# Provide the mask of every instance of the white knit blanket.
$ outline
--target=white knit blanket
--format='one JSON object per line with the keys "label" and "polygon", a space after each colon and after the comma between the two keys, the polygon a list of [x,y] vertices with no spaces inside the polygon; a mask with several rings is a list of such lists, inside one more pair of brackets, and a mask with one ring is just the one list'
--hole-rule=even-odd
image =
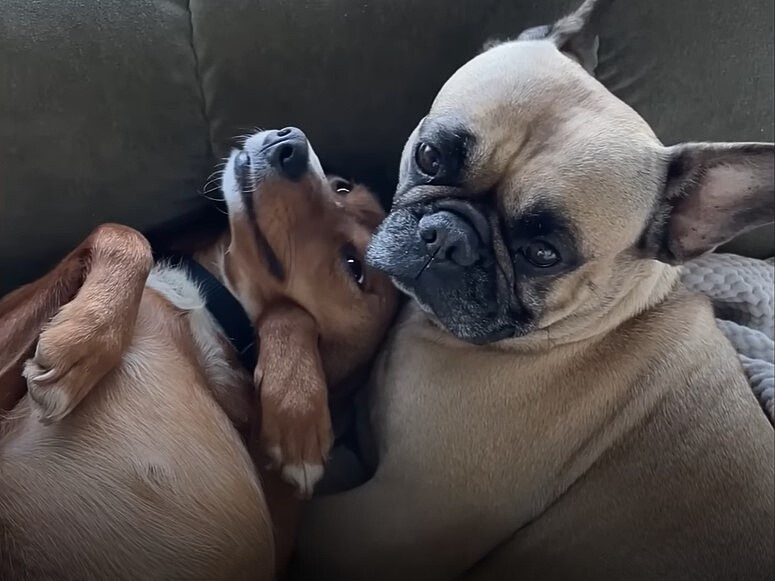
{"label": "white knit blanket", "polygon": [[775,311],[774,307],[775,279],[775,259],[761,260],[729,254],[710,254],[685,264],[682,276],[683,281],[690,290],[707,295],[712,301],[718,325],[737,351],[754,393],[771,421],[775,424]]}

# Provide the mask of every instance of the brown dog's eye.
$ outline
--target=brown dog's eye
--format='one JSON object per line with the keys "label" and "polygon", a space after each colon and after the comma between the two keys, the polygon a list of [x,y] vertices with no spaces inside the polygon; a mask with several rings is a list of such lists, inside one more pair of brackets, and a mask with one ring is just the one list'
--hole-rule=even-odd
{"label": "brown dog's eye", "polygon": [[560,256],[558,252],[553,246],[546,242],[542,241],[533,241],[521,250],[526,259],[534,266],[540,268],[548,268],[554,266],[560,262]]}
{"label": "brown dog's eye", "polygon": [[355,250],[349,246],[344,249],[343,258],[345,266],[352,278],[359,288],[362,288],[365,277],[363,266],[360,260],[356,256]]}
{"label": "brown dog's eye", "polygon": [[333,189],[336,193],[341,195],[345,195],[351,192],[353,188],[353,184],[346,180],[339,178],[335,178],[331,184]]}
{"label": "brown dog's eye", "polygon": [[429,177],[433,177],[437,175],[441,168],[441,156],[438,150],[434,147],[426,142],[423,142],[418,145],[416,152],[416,161],[417,165],[422,172]]}

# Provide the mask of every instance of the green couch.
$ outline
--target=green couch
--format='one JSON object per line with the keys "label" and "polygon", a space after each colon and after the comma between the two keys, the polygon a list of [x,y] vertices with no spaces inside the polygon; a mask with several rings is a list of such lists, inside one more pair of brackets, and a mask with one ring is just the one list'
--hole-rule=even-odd
{"label": "green couch", "polygon": [[[39,275],[102,221],[118,221],[148,231],[181,227],[211,206],[201,193],[214,166],[228,150],[233,137],[259,127],[299,126],[307,131],[325,166],[376,187],[387,204],[395,181],[401,145],[451,71],[474,54],[489,36],[509,36],[528,26],[552,20],[579,0],[2,0],[0,12],[0,294]],[[619,0],[607,16],[601,40],[600,79],[642,113],[666,143],[682,140],[773,140],[773,0]],[[774,254],[773,230],[767,227],[736,242],[733,249],[758,257]]]}

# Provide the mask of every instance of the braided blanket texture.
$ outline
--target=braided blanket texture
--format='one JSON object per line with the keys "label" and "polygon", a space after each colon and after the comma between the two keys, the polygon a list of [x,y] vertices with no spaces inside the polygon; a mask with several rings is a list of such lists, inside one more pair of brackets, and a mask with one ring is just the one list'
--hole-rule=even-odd
{"label": "braided blanket texture", "polygon": [[689,262],[683,267],[682,278],[684,283],[691,291],[706,294],[712,302],[718,326],[736,349],[753,391],[771,422],[775,423],[775,300],[775,258],[762,260],[729,254],[710,254]]}

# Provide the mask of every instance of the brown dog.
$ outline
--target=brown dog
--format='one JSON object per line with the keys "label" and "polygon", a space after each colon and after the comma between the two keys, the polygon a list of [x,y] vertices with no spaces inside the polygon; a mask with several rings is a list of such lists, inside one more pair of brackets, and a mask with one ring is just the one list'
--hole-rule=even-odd
{"label": "brown dog", "polygon": [[[389,279],[362,264],[364,251],[383,214],[375,198],[365,189],[326,179],[305,136],[295,128],[256,134],[230,156],[222,183],[229,212],[229,230],[195,255],[196,261],[153,263],[146,239],[130,229],[109,224],[101,227],[45,277],[0,300],[0,517],[0,579],[270,579],[274,571],[273,533],[254,461],[260,458],[259,444],[302,497],[310,494],[332,444],[326,391],[369,360],[392,317],[397,297]],[[277,499],[279,562],[287,558],[296,506],[287,486],[270,473],[266,484]],[[261,343],[255,375],[240,364],[240,356],[252,346],[234,340],[246,327]],[[254,417],[256,386],[260,386],[261,433]]]}
{"label": "brown dog", "polygon": [[662,145],[644,120],[594,79],[597,39],[588,26],[598,6],[588,0],[577,13],[481,53],[448,80],[405,147],[394,207],[374,237],[367,256],[414,298],[384,348],[369,395],[377,465],[374,479],[345,493],[313,501],[299,532],[299,570],[321,581],[377,580],[719,580],[772,581],[775,564],[775,434],[753,395],[733,348],[717,328],[709,301],[682,290],[677,266],[751,227],[772,221],[775,213],[773,143]]}

